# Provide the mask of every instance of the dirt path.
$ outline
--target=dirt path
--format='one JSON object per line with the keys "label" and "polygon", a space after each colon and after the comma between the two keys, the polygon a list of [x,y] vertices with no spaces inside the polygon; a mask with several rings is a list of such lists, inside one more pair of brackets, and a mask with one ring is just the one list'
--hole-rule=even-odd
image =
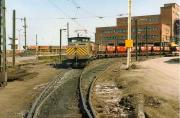
{"label": "dirt path", "polygon": [[24,81],[19,81],[9,82],[7,87],[0,89],[0,118],[21,118],[24,113],[30,108],[32,103],[35,99],[36,97],[42,90],[49,81],[58,74],[60,73],[64,74],[62,73],[66,70],[57,70],[53,68],[52,69],[49,65],[43,64],[39,64],[41,65],[32,65],[26,66],[26,68],[28,71],[29,72],[35,72],[39,74],[35,77],[31,79],[25,78]]}

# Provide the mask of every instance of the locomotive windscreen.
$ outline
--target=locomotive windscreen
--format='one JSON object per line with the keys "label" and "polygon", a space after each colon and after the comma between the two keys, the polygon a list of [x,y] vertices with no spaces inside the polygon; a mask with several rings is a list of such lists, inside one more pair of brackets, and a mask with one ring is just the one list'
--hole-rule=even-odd
{"label": "locomotive windscreen", "polygon": [[89,42],[90,40],[90,38],[88,37],[72,37],[74,38],[69,38],[68,41],[68,43],[72,43],[85,42]]}

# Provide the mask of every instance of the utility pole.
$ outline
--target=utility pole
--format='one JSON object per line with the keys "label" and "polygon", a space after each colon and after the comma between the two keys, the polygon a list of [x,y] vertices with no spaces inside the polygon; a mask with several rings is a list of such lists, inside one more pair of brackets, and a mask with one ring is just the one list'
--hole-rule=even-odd
{"label": "utility pole", "polygon": [[7,78],[6,63],[7,62],[6,55],[6,20],[5,16],[6,18],[6,13],[5,0],[0,0],[0,43],[1,41],[0,46],[0,59],[1,57],[0,62],[0,76],[1,74],[0,79],[0,87],[4,86],[3,87],[7,85]]}
{"label": "utility pole", "polygon": [[36,54],[38,58],[38,35],[36,33]]}
{"label": "utility pole", "polygon": [[145,37],[146,41],[146,58],[148,58],[148,36],[147,38],[148,34],[148,27],[146,25],[146,27],[145,30],[146,28],[145,34],[146,32],[145,36],[146,38]]}
{"label": "utility pole", "polygon": [[36,46],[38,46],[38,35],[36,33]]}
{"label": "utility pole", "polygon": [[16,44],[16,12],[17,11],[13,10],[13,32],[12,45],[13,55],[12,59],[13,65],[13,69],[15,66],[15,58]]}
{"label": "utility pole", "polygon": [[138,21],[139,20],[135,19],[135,26],[136,36],[135,34],[136,38],[136,62],[138,59],[138,48],[137,50],[138,46],[138,40],[137,42],[138,38]]}
{"label": "utility pole", "polygon": [[62,59],[61,54],[62,42],[62,29],[60,29],[60,52],[59,50],[60,62]]}
{"label": "utility pole", "polygon": [[69,40],[70,33],[69,22],[67,24],[67,37]]}
{"label": "utility pole", "polygon": [[[127,42],[131,41],[131,10],[132,4],[132,0],[128,0],[128,37]],[[128,48],[128,50],[127,54],[128,52],[127,57],[127,68],[128,70],[130,66],[131,56],[131,46],[126,47]]]}
{"label": "utility pole", "polygon": [[60,52],[59,50],[60,61],[62,61],[62,31],[67,29],[60,29]]}
{"label": "utility pole", "polygon": [[2,50],[3,50],[2,47],[3,47],[2,44],[2,0],[0,0],[0,73],[2,73],[2,68],[3,64],[2,61],[2,53],[3,55]]}
{"label": "utility pole", "polygon": [[26,52],[27,46],[27,30],[26,17],[24,19],[24,32],[25,44],[24,48]]}
{"label": "utility pole", "polygon": [[38,59],[38,35],[36,33],[36,51],[37,61]]}
{"label": "utility pole", "polygon": [[6,66],[7,62],[7,58],[6,54],[7,56],[6,51],[6,9],[5,0],[3,0],[3,4],[2,2],[3,8],[3,70],[5,82],[5,86],[7,83],[7,69],[6,71],[7,68],[7,64]]}

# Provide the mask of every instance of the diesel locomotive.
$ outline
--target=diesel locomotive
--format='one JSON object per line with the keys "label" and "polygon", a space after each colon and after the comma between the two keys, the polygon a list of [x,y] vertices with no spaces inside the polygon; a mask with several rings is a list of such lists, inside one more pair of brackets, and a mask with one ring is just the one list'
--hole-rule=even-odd
{"label": "diesel locomotive", "polygon": [[68,46],[66,48],[66,58],[67,64],[72,66],[74,67],[78,67],[86,65],[87,62],[91,60],[96,58],[96,55],[97,51],[95,43],[91,42],[89,37],[73,37],[68,39]]}

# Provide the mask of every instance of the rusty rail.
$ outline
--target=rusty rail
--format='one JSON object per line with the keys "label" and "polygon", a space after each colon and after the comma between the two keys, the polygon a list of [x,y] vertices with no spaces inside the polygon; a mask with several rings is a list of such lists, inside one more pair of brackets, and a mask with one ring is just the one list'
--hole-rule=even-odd
{"label": "rusty rail", "polygon": [[60,77],[60,76],[59,74],[56,78],[55,76],[55,80],[54,78],[53,81],[48,84],[47,86],[39,96],[36,100],[32,106],[32,107],[28,114],[27,118],[34,118],[36,115],[40,106],[42,103],[46,98],[47,97],[48,97],[50,93],[54,90],[59,80],[60,80],[64,79]]}

